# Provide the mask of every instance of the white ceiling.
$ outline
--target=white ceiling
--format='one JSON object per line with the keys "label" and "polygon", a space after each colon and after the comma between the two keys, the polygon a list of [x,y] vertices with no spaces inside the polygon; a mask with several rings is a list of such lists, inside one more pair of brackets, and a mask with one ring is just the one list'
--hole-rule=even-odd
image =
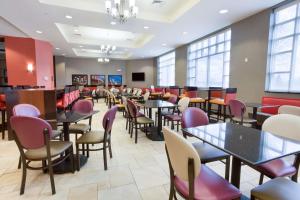
{"label": "white ceiling", "polygon": [[[69,57],[96,57],[103,56],[99,53],[100,45],[103,44],[116,45],[118,50],[109,57],[119,59],[135,59],[158,56],[179,46],[185,44],[231,24],[279,3],[284,0],[168,0],[164,0],[164,3],[160,5],[153,5],[151,0],[136,0],[140,14],[136,17],[123,24],[110,25],[113,19],[104,12],[104,6],[105,0],[1,0],[0,12],[2,19],[0,17],[0,35],[11,35],[36,38],[37,39],[49,41],[54,47],[54,51],[55,55],[65,55]],[[218,14],[221,9],[229,10],[228,14]],[[72,16],[72,19],[65,18],[66,14]],[[149,29],[144,29],[144,25],[150,27]],[[42,34],[35,33],[38,29]]]}

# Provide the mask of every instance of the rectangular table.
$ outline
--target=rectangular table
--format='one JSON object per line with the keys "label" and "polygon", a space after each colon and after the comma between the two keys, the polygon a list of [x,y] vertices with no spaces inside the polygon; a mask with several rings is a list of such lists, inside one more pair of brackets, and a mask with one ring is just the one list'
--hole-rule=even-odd
{"label": "rectangular table", "polygon": [[273,134],[255,129],[242,126],[237,124],[227,123],[221,123],[219,124],[212,124],[210,125],[184,129],[187,133],[229,154],[233,156],[232,162],[231,183],[239,189],[240,183],[241,164],[243,163],[255,168],[255,166],[280,158],[292,155],[300,154],[300,141],[293,140],[277,136]]}

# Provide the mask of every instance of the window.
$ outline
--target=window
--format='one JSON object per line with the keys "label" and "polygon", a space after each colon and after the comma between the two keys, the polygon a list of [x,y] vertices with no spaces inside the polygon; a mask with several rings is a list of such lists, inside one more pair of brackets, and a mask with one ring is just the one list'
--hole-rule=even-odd
{"label": "window", "polygon": [[174,86],[175,84],[175,51],[172,52],[167,54],[159,57],[158,60],[157,77],[158,77],[157,82],[158,86]]}
{"label": "window", "polygon": [[266,91],[278,92],[300,92],[300,37],[299,39],[300,32],[300,8],[299,1],[297,1],[275,9],[271,17],[270,32],[269,48],[268,61],[266,81]]}
{"label": "window", "polygon": [[189,86],[206,87],[222,87],[226,88],[229,87],[230,58],[231,40],[231,30],[227,29],[214,35],[196,42],[190,45],[188,49],[188,60],[187,79],[187,83]]}

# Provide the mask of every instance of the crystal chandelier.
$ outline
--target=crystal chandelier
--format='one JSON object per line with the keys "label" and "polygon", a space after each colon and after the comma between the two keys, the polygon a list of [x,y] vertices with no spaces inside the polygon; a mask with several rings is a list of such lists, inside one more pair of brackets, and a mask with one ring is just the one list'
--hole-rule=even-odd
{"label": "crystal chandelier", "polygon": [[135,4],[135,0],[106,0],[105,3],[106,10],[108,14],[112,16],[114,19],[118,19],[120,23],[124,23],[126,22],[128,18],[132,17],[136,17],[136,16],[138,13],[138,8]]}
{"label": "crystal chandelier", "polygon": [[114,51],[116,50],[116,46],[106,45],[101,45],[100,48],[100,53],[106,54],[110,54]]}
{"label": "crystal chandelier", "polygon": [[110,61],[110,59],[106,58],[98,58],[98,62],[105,63],[111,62]]}

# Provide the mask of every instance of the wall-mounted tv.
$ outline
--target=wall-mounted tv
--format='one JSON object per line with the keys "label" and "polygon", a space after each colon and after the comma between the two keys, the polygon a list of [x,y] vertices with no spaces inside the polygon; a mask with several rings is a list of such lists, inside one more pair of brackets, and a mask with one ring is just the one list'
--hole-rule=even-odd
{"label": "wall-mounted tv", "polygon": [[141,73],[132,73],[132,81],[145,81],[145,73],[143,72]]}
{"label": "wall-mounted tv", "polygon": [[121,86],[122,84],[122,75],[108,75],[108,85],[111,86]]}

